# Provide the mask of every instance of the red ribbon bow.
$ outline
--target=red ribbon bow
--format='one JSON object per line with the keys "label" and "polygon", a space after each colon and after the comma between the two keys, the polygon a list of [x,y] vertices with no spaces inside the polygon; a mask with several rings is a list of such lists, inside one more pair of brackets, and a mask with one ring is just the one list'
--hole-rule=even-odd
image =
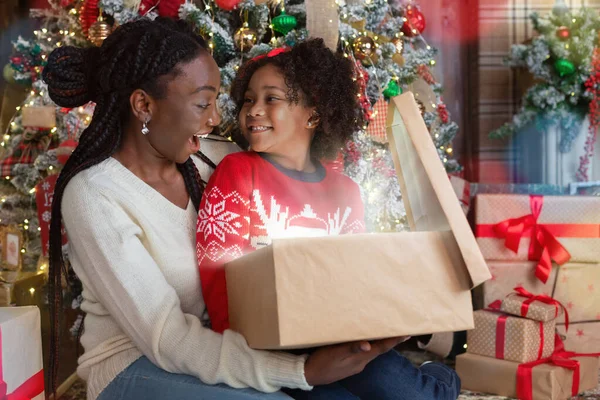
{"label": "red ribbon bow", "polygon": [[7,393],[7,385],[3,378],[2,340],[2,332],[0,327],[0,400],[30,400],[44,391],[44,377],[43,370],[41,370],[35,374],[18,387],[11,393]]}
{"label": "red ribbon bow", "polygon": [[521,316],[526,317],[531,303],[538,301],[547,304],[555,306],[556,311],[555,316],[558,317],[560,307],[563,310],[565,319],[565,327],[568,331],[569,323],[569,319],[568,312],[566,308],[562,303],[555,299],[554,299],[547,295],[543,294],[535,295],[531,293],[522,287],[515,287],[513,290],[519,295],[528,298],[522,303],[521,310]]}
{"label": "red ribbon bow", "polygon": [[533,390],[532,371],[535,366],[543,364],[551,364],[574,371],[573,375],[571,393],[572,396],[576,396],[579,392],[580,372],[580,365],[579,361],[570,359],[574,357],[599,357],[600,353],[588,353],[584,354],[566,351],[564,349],[564,345],[558,334],[555,337],[555,352],[550,357],[532,362],[519,365],[517,371],[517,397],[522,400],[533,400]]}
{"label": "red ribbon bow", "polygon": [[545,225],[537,223],[543,206],[543,196],[530,196],[530,205],[532,213],[518,218],[508,219],[493,226],[497,237],[505,238],[505,246],[517,254],[522,236],[530,233],[531,237],[528,258],[529,260],[538,261],[535,273],[536,277],[546,284],[552,268],[552,260],[561,265],[569,261],[571,257],[569,253],[561,244]]}

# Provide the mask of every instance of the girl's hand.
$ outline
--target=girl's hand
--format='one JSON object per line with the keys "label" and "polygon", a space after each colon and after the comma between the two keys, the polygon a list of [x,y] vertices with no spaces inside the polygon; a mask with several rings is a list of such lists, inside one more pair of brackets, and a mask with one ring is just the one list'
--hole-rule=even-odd
{"label": "girl's hand", "polygon": [[305,377],[308,384],[312,386],[323,385],[335,382],[350,376],[360,373],[368,363],[378,356],[387,352],[411,337],[398,337],[369,342],[365,341],[341,344],[324,347],[317,350],[309,356],[305,364]]}

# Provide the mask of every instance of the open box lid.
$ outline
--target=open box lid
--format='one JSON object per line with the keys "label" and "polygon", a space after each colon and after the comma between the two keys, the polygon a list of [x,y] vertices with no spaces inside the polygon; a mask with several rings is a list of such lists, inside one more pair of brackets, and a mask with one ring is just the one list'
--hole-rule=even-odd
{"label": "open box lid", "polygon": [[386,127],[390,146],[411,231],[452,231],[460,250],[474,288],[492,277],[455,193],[412,93],[407,92],[399,96],[392,98],[389,105]]}

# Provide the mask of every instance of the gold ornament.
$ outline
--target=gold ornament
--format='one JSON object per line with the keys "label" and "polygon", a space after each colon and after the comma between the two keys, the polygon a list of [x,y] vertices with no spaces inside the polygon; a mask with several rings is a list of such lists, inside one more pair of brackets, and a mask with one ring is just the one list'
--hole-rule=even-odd
{"label": "gold ornament", "polygon": [[234,37],[234,42],[237,48],[243,52],[247,52],[257,43],[258,37],[257,32],[253,29],[246,26],[243,26],[235,32]]}
{"label": "gold ornament", "polygon": [[396,47],[396,53],[398,54],[402,54],[404,49],[404,43],[402,39],[403,38],[395,37],[393,38],[392,38],[390,42]]}
{"label": "gold ornament", "polygon": [[377,58],[375,41],[371,37],[367,36],[359,36],[354,40],[353,45],[353,51],[356,58],[364,63],[368,64],[371,62],[375,63]]}
{"label": "gold ornament", "polygon": [[403,67],[405,64],[405,60],[402,54],[397,53],[392,56],[392,60],[400,67]]}
{"label": "gold ornament", "polygon": [[366,28],[366,20],[364,19],[360,19],[362,20],[353,21],[349,21],[348,24],[353,28],[359,31],[364,31]]}
{"label": "gold ornament", "polygon": [[101,46],[104,40],[109,36],[112,31],[112,27],[103,19],[101,15],[97,18],[99,19],[91,25],[88,31],[88,37],[91,42],[97,47]]}

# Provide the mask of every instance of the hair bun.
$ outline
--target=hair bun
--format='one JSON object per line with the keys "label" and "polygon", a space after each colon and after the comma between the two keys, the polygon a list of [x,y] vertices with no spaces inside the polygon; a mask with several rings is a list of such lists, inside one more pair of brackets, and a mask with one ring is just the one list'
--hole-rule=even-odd
{"label": "hair bun", "polygon": [[50,97],[58,106],[70,108],[80,106],[94,100],[96,90],[96,86],[94,70],[98,62],[98,56],[100,51],[99,47],[82,48],[70,46],[56,48],[50,55],[47,64],[44,68],[42,74],[43,80],[48,86],[48,92]]}

